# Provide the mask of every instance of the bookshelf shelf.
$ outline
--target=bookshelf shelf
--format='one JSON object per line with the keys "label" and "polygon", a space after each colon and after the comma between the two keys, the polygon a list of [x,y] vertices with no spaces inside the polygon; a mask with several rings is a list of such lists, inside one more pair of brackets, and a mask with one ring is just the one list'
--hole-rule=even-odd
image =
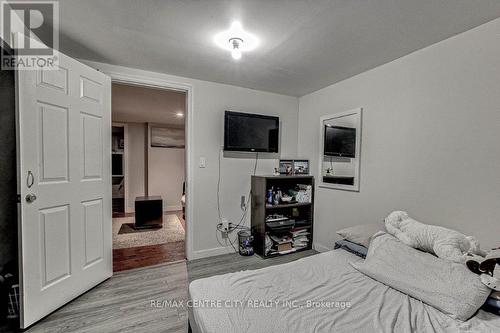
{"label": "bookshelf shelf", "polygon": [[[313,233],[314,199],[314,177],[305,175],[298,176],[252,176],[252,181],[251,222],[252,234],[254,237],[254,249],[255,253],[265,258],[278,256],[310,249],[312,248]],[[269,189],[279,189],[284,193],[296,190],[299,186],[304,187],[311,186],[310,202],[305,202],[281,203],[274,205],[268,204],[266,198]],[[297,222],[297,227],[294,225],[274,227],[266,223],[266,217],[277,214]],[[285,239],[291,238],[283,243],[289,243],[288,248],[294,252],[287,252],[287,250],[278,251],[278,243],[275,238]],[[266,234],[273,240],[273,246],[271,252],[266,252]],[[304,241],[308,242],[306,246],[298,246]],[[296,233],[300,231],[299,235],[291,233]],[[295,243],[297,247],[293,247]]]}
{"label": "bookshelf shelf", "polygon": [[272,205],[266,204],[266,207],[264,207],[268,210],[276,209],[289,208],[299,207],[304,206],[309,206],[313,204],[311,203],[295,203],[291,204],[284,204]]}

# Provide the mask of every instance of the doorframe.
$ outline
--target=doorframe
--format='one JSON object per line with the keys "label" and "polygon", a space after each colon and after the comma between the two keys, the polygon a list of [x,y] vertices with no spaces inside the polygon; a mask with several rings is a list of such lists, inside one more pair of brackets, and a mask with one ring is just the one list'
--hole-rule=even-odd
{"label": "doorframe", "polygon": [[[111,83],[120,83],[134,86],[145,87],[167,90],[180,91],[185,92],[186,96],[185,129],[187,134],[186,137],[185,159],[186,171],[186,195],[185,226],[186,230],[185,245],[185,252],[187,261],[193,259],[193,214],[194,199],[193,192],[193,181],[194,153],[192,145],[194,141],[194,119],[193,96],[193,86],[190,84],[176,82],[140,75],[131,75],[121,71],[110,71],[102,69],[102,72],[111,77]],[[93,67],[95,65],[89,64]]]}

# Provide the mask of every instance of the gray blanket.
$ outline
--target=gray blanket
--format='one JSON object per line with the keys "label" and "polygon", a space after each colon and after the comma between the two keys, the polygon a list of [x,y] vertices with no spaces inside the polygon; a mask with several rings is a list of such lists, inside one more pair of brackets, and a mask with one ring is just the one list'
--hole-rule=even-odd
{"label": "gray blanket", "polygon": [[380,283],[355,270],[348,262],[363,260],[345,251],[340,249],[298,260],[294,262],[252,271],[244,271],[193,281],[189,287],[190,300],[201,303],[189,308],[190,322],[195,333],[254,332],[438,332],[498,332],[500,327],[500,317],[480,310],[475,316],[464,322],[454,319],[434,308]]}

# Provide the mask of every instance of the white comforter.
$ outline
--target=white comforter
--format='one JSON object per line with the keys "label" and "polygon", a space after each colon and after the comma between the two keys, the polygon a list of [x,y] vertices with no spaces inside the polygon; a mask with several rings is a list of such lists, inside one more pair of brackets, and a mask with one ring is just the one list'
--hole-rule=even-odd
{"label": "white comforter", "polygon": [[335,250],[302,259],[291,263],[250,271],[245,271],[217,276],[193,281],[189,287],[190,300],[194,302],[189,310],[190,322],[194,333],[257,332],[301,332],[465,332],[500,332],[500,317],[480,310],[475,316],[465,322],[455,320],[434,308],[382,284],[355,270],[349,263],[361,259],[343,250]]}

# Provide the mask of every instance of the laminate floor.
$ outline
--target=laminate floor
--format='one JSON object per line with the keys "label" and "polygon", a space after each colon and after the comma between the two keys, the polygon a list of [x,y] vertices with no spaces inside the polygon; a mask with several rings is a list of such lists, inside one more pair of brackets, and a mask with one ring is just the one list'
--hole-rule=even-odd
{"label": "laminate floor", "polygon": [[230,254],[187,262],[183,261],[175,263],[165,264],[119,272],[111,278],[50,315],[25,332],[31,333],[113,333],[146,332],[150,333],[159,332],[168,333],[187,332],[187,311],[183,308],[159,308],[152,306],[152,302],[161,302],[170,300],[186,301],[188,296],[187,291],[188,283],[196,279],[231,272],[248,269],[256,269],[292,261],[307,256],[317,254],[315,250],[311,250],[264,260],[257,256],[247,257],[242,257],[237,254]]}
{"label": "laminate floor", "polygon": [[[185,259],[185,241],[178,241],[161,244],[134,247],[117,249],[113,249],[113,271],[115,272],[165,263],[170,262],[174,262]],[[176,214],[185,231],[185,221],[181,210],[175,212],[170,212],[167,214]],[[129,213],[124,217],[132,217],[135,215]]]}

